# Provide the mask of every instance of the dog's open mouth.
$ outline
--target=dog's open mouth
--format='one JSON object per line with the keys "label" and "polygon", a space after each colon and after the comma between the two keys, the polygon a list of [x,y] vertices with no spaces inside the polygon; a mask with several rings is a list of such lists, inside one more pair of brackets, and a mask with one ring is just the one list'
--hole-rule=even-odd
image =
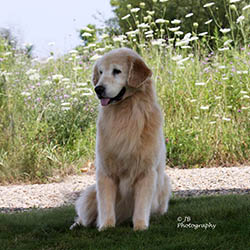
{"label": "dog's open mouth", "polygon": [[102,106],[106,106],[112,103],[120,101],[124,95],[126,91],[126,89],[124,86],[119,93],[118,94],[118,95],[112,98],[105,98],[101,97],[100,99],[101,103]]}

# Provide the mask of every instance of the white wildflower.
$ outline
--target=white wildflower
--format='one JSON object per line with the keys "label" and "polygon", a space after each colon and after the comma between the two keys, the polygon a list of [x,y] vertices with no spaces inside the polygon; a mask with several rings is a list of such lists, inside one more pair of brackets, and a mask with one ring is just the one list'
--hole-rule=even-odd
{"label": "white wildflower", "polygon": [[97,53],[100,52],[101,52],[101,53],[105,51],[105,48],[98,48],[93,51]]}
{"label": "white wildflower", "polygon": [[87,48],[92,48],[96,47],[96,44],[94,43],[92,43],[88,45]]}
{"label": "white wildflower", "polygon": [[219,64],[218,69],[226,69],[226,66],[224,65],[220,65]]}
{"label": "white wildflower", "polygon": [[187,58],[184,58],[178,61],[177,62],[178,66],[180,64],[183,64],[183,62],[187,61],[191,58],[189,57],[185,57]]}
{"label": "white wildflower", "polygon": [[250,97],[247,95],[245,95],[241,98],[245,99],[249,99]]}
{"label": "white wildflower", "polygon": [[224,42],[224,46],[226,46],[233,42],[234,41],[230,39]]}
{"label": "white wildflower", "polygon": [[126,36],[124,35],[119,35],[121,36],[113,37],[113,41],[116,42],[123,42],[124,40],[125,38],[126,40]]}
{"label": "white wildflower", "polygon": [[221,119],[225,121],[230,121],[232,119],[224,117]]}
{"label": "white wildflower", "polygon": [[30,69],[27,71],[26,72],[27,75],[31,75],[37,72],[37,70],[35,69]]}
{"label": "white wildflower", "polygon": [[196,85],[194,86],[203,86],[207,84],[204,82],[198,82],[194,84]]}
{"label": "white wildflower", "polygon": [[159,0],[159,2],[163,3],[169,1],[167,0]]}
{"label": "white wildflower", "polygon": [[96,54],[89,59],[92,61],[94,61],[100,58],[101,57],[103,56]]}
{"label": "white wildflower", "polygon": [[220,31],[221,32],[224,34],[230,32],[232,30],[229,28],[221,28]]}
{"label": "white wildflower", "polygon": [[60,104],[62,105],[60,106],[70,106],[70,103],[68,102],[64,102]]}
{"label": "white wildflower", "polygon": [[218,100],[222,98],[221,96],[215,96],[215,100]]}
{"label": "white wildflower", "polygon": [[144,32],[145,35],[152,34],[153,34],[153,31],[151,30]]}
{"label": "white wildflower", "polygon": [[201,106],[200,109],[203,110],[208,110],[209,108],[209,106]]}
{"label": "white wildflower", "polygon": [[242,8],[243,11],[249,8],[250,8],[250,5],[248,5]]}
{"label": "white wildflower", "polygon": [[187,13],[189,14],[185,15],[185,18],[189,18],[189,17],[193,16],[193,13]]}
{"label": "white wildflower", "polygon": [[194,41],[200,39],[198,37],[194,36],[190,38],[189,41]]}
{"label": "white wildflower", "polygon": [[177,55],[171,58],[171,59],[175,61],[178,61],[182,59],[182,55]]}
{"label": "white wildflower", "polygon": [[199,25],[199,23],[195,22],[194,21],[193,25],[196,29]]}
{"label": "white wildflower", "polygon": [[154,16],[155,11],[146,11],[148,15],[152,16],[153,14]]}
{"label": "white wildflower", "polygon": [[40,75],[37,73],[35,73],[29,76],[29,78],[30,80],[35,81],[39,80],[40,79]]}
{"label": "white wildflower", "polygon": [[187,33],[181,41],[176,42],[176,44],[174,45],[179,46],[183,46],[183,47],[188,45],[189,43],[189,38],[191,37],[191,33]]}
{"label": "white wildflower", "polygon": [[72,54],[78,54],[78,51],[74,49],[72,50],[70,50],[69,53]]}
{"label": "white wildflower", "polygon": [[128,36],[135,37],[136,33],[137,35],[139,31],[137,28],[137,30],[126,32],[126,33]]}
{"label": "white wildflower", "polygon": [[170,22],[173,24],[180,24],[181,22],[181,20],[175,19]]}
{"label": "white wildflower", "polygon": [[49,85],[53,83],[49,80],[45,80],[44,83],[44,85]]}
{"label": "white wildflower", "polygon": [[3,55],[7,57],[8,56],[12,54],[12,52],[5,52]]}
{"label": "white wildflower", "polygon": [[242,23],[242,22],[245,18],[246,17],[242,15],[238,17],[236,21],[236,23]]}
{"label": "white wildflower", "polygon": [[56,81],[60,81],[63,77],[64,76],[60,74],[56,74],[52,76],[52,79]]}
{"label": "white wildflower", "polygon": [[174,32],[176,34],[174,35],[180,36],[184,34],[183,31],[178,31]]}
{"label": "white wildflower", "polygon": [[101,37],[101,39],[104,39],[109,38],[109,35],[107,34],[102,34]]}
{"label": "white wildflower", "polygon": [[87,32],[83,32],[85,33],[81,34],[82,37],[92,37],[92,34]]}
{"label": "white wildflower", "polygon": [[225,47],[221,48],[218,48],[219,51],[224,51],[229,50],[229,47]]}
{"label": "white wildflower", "polygon": [[206,25],[210,24],[213,20],[211,19],[205,22]]}
{"label": "white wildflower", "polygon": [[74,67],[73,66],[73,71],[77,71],[82,70],[82,67],[78,66]]}
{"label": "white wildflower", "polygon": [[22,94],[20,95],[25,96],[30,96],[32,94],[30,93],[25,91],[20,93]]}
{"label": "white wildflower", "polygon": [[215,121],[212,121],[208,123],[212,124],[215,124],[217,122]]}
{"label": "white wildflower", "polygon": [[77,83],[75,84],[79,87],[84,87],[88,84],[86,83]]}
{"label": "white wildflower", "polygon": [[150,27],[149,24],[145,23],[140,23],[142,24],[137,25],[137,27],[142,28],[149,28]]}
{"label": "white wildflower", "polygon": [[208,34],[208,32],[201,32],[203,33],[199,33],[198,36],[204,36]]}
{"label": "white wildflower", "polygon": [[145,8],[145,3],[144,2],[140,2],[140,6],[141,8]]}
{"label": "white wildflower", "polygon": [[249,92],[245,91],[240,91],[241,94],[247,94]]}
{"label": "white wildflower", "polygon": [[213,2],[212,2],[205,4],[203,7],[205,8],[213,6],[215,3]]}
{"label": "white wildflower", "polygon": [[66,111],[70,110],[70,107],[62,107],[61,109],[62,111]]}
{"label": "white wildflower", "polygon": [[87,32],[94,32],[94,29],[92,29],[86,26],[87,27],[85,27],[81,29]]}
{"label": "white wildflower", "polygon": [[238,71],[235,73],[240,74],[248,74],[248,71]]}
{"label": "white wildflower", "polygon": [[140,9],[141,8],[132,8],[130,11],[133,13],[137,13]]}
{"label": "white wildflower", "polygon": [[157,19],[156,18],[155,23],[157,23],[161,24],[166,23],[166,20],[164,19]]}
{"label": "white wildflower", "polygon": [[127,14],[127,15],[121,18],[121,20],[125,20],[129,18],[130,16],[130,14]]}
{"label": "white wildflower", "polygon": [[230,0],[230,4],[235,3],[241,1],[239,0]]}
{"label": "white wildflower", "polygon": [[190,40],[184,40],[184,39],[180,41],[177,41],[175,45],[178,47],[178,46],[182,46],[183,47],[187,45],[188,45],[189,41]]}
{"label": "white wildflower", "polygon": [[191,99],[190,102],[192,103],[198,101],[195,99]]}
{"label": "white wildflower", "polygon": [[150,43],[153,43],[151,44],[155,46],[159,46],[163,45],[164,42],[165,44],[165,40],[163,39],[156,39],[158,40],[154,40]]}
{"label": "white wildflower", "polygon": [[180,26],[178,26],[173,28],[169,28],[168,27],[169,31],[175,32],[179,30],[180,28]]}
{"label": "white wildflower", "polygon": [[192,34],[190,32],[186,34],[185,35],[183,39],[184,40],[188,40],[191,36]]}
{"label": "white wildflower", "polygon": [[70,82],[70,79],[68,78],[62,78],[62,80],[61,78],[62,82],[66,83]]}

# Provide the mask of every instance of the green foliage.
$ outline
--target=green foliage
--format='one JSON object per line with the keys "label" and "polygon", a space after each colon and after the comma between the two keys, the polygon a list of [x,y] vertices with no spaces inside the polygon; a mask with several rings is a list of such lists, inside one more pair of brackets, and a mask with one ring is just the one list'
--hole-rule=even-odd
{"label": "green foliage", "polygon": [[[109,50],[120,47],[129,47],[138,51],[152,70],[157,89],[158,99],[163,111],[165,123],[164,130],[166,139],[168,166],[190,167],[246,164],[250,160],[249,85],[249,69],[250,47],[239,37],[230,32],[234,26],[240,29],[246,42],[248,28],[245,24],[250,8],[246,8],[244,12],[245,20],[242,24],[232,21],[229,31],[216,28],[212,36],[208,33],[198,35],[198,27],[192,26],[192,32],[183,34],[167,29],[166,34],[159,28],[168,26],[167,22],[159,23],[153,14],[144,22],[144,8],[136,13],[131,12],[129,18],[140,24],[136,29],[123,34],[110,36],[103,31],[100,37],[95,37],[96,31],[84,45],[64,56],[56,59],[52,56],[45,61],[29,58],[24,50],[15,48],[4,39],[0,38],[0,182],[30,181],[35,182],[46,182],[57,176],[80,172],[85,163],[95,158],[94,154],[96,130],[95,126],[98,102],[93,93],[93,88],[90,82],[92,69],[94,61]],[[167,35],[174,38],[163,39]],[[211,38],[215,46],[211,48]],[[213,23],[219,22],[214,18]],[[88,29],[95,29],[92,25]],[[158,1],[157,4],[166,4]]]}
{"label": "green foliage", "polygon": [[97,29],[96,31],[96,26],[91,24],[88,24],[86,27],[80,30],[80,37],[83,41],[85,45],[89,45],[87,44],[94,42],[96,39],[96,35]]}
{"label": "green foliage", "polygon": [[[40,209],[30,212],[11,214],[0,214],[0,234],[1,242],[0,249],[6,250],[47,249],[61,250],[62,249],[72,249],[76,250],[89,249],[115,250],[140,249],[149,250],[182,249],[225,249],[246,250],[250,248],[249,239],[249,222],[247,218],[249,217],[249,195],[233,195],[179,199],[171,199],[169,210],[166,215],[157,217],[153,216],[151,219],[149,230],[141,232],[134,232],[129,221],[127,222],[102,232],[98,232],[96,228],[77,228],[72,231],[68,229],[73,222],[75,214],[73,207],[66,207],[41,211]],[[214,229],[210,226],[215,225]]]}
{"label": "green foliage", "polygon": [[[147,0],[143,1],[137,0],[111,0],[110,2],[114,9],[114,11],[121,29],[121,33],[125,33],[131,30],[136,30],[141,23],[151,23],[151,29],[154,30],[154,39],[155,35],[160,33],[160,29],[163,29],[162,38],[169,39],[174,37],[174,33],[169,33],[167,29],[181,25],[181,30],[185,35],[189,32],[202,33],[208,31],[211,37],[209,42],[210,46],[214,47],[215,30],[223,28],[231,28],[230,36],[232,36],[234,42],[240,42],[240,44],[247,44],[247,40],[249,43],[250,31],[250,16],[241,9],[249,3],[248,1],[240,1],[230,5],[230,0],[219,0],[213,1],[214,5],[206,7],[211,1],[207,0],[187,0],[183,1],[179,0],[159,1]],[[236,22],[239,16],[244,14],[245,16],[244,22]],[[166,20],[165,24],[153,22],[158,19]],[[179,23],[171,23],[176,19],[182,21]],[[122,18],[129,14],[131,16],[125,20]],[[138,11],[133,12],[134,8],[139,8]],[[206,22],[212,19],[212,22],[208,24]],[[196,28],[194,27],[194,23],[198,24]],[[220,38],[223,34],[219,34]],[[242,29],[245,29],[243,34]]]}

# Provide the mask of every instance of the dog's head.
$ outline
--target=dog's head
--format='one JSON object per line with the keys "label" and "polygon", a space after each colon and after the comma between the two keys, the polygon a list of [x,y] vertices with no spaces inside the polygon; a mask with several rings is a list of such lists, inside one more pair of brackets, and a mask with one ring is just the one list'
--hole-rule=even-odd
{"label": "dog's head", "polygon": [[92,80],[95,87],[95,91],[97,95],[101,102],[102,106],[106,106],[110,104],[119,102],[126,98],[126,96],[129,96],[128,92],[132,89],[136,89],[140,88],[145,81],[152,76],[152,72],[147,66],[142,59],[137,53],[130,49],[126,48],[116,49],[109,52],[99,59],[97,61],[94,66]]}

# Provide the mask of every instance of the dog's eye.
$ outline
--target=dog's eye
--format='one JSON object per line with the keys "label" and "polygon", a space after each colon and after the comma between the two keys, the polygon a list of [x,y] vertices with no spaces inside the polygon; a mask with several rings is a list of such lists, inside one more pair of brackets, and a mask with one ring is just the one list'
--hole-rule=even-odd
{"label": "dog's eye", "polygon": [[121,73],[121,70],[118,69],[114,69],[113,71],[113,75],[116,75]]}
{"label": "dog's eye", "polygon": [[102,74],[103,73],[100,69],[99,73]]}

